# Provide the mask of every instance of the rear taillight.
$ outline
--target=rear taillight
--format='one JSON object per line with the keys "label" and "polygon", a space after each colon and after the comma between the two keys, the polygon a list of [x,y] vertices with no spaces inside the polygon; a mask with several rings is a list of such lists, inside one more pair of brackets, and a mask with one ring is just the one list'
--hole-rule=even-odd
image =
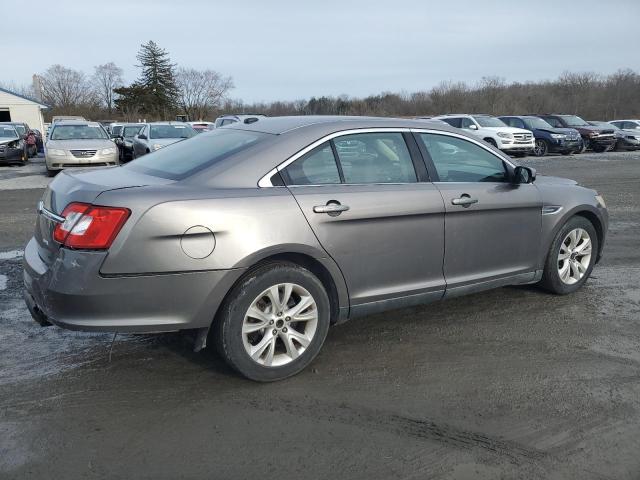
{"label": "rear taillight", "polygon": [[125,208],[97,206],[83,203],[70,203],[61,214],[66,219],[63,223],[56,225],[53,234],[54,240],[66,247],[82,249],[106,249],[110,247],[130,214],[130,210]]}

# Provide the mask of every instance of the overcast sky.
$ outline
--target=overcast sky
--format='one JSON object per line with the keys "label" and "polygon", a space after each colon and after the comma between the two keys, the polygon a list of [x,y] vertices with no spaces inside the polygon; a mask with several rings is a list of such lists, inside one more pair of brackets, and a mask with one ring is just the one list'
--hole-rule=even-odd
{"label": "overcast sky", "polygon": [[[428,89],[443,80],[478,81],[482,76],[498,75],[512,82],[554,78],[566,70],[611,73],[622,67],[640,71],[640,0],[522,1],[411,0],[395,1],[298,1],[114,0],[36,0],[24,5],[15,2],[3,4],[0,82],[26,83],[55,62],[91,74],[95,65],[112,61],[124,69],[126,83],[137,78],[136,55],[140,44],[152,39],[170,53],[172,61],[182,66],[213,69],[233,78],[236,86],[231,96],[248,101],[291,100],[323,95],[363,96],[388,91],[414,91]],[[10,14],[12,4],[19,8]],[[27,11],[36,15],[29,20]]]}

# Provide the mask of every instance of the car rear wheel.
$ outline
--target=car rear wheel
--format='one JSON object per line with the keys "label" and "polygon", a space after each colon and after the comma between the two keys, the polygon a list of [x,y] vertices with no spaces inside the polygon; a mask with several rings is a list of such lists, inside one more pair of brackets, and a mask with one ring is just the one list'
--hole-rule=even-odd
{"label": "car rear wheel", "polygon": [[547,154],[548,150],[548,145],[546,141],[542,139],[536,139],[534,148],[533,152],[536,157],[541,157]]}
{"label": "car rear wheel", "polygon": [[295,264],[284,262],[267,264],[247,274],[230,293],[221,308],[212,332],[218,351],[230,366],[249,379],[264,382],[280,380],[296,374],[306,367],[317,355],[326,337],[330,319],[330,306],[327,294],[320,280],[309,271]]}
{"label": "car rear wheel", "polygon": [[595,264],[598,250],[598,238],[593,224],[584,217],[574,216],[557,233],[550,247],[545,265],[541,286],[552,293],[561,294],[571,293],[579,289],[586,281],[590,275]]}

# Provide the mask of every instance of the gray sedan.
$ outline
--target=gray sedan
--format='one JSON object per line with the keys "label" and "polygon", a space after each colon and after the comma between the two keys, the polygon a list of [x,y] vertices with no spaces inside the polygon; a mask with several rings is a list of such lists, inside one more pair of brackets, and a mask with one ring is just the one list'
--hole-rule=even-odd
{"label": "gray sedan", "polygon": [[226,361],[244,376],[261,382],[281,379],[299,372],[318,354],[330,325],[358,316],[435,301],[507,285],[536,284],[554,294],[571,294],[585,283],[602,253],[609,220],[604,201],[597,192],[567,179],[537,176],[533,169],[514,165],[508,157],[480,140],[438,122],[352,117],[280,117],[230,125],[151,153],[120,168],[86,172],[64,172],[51,183],[40,204],[35,233],[24,250],[25,301],[37,322],[79,330],[125,332],[196,331],[196,351],[213,342]]}

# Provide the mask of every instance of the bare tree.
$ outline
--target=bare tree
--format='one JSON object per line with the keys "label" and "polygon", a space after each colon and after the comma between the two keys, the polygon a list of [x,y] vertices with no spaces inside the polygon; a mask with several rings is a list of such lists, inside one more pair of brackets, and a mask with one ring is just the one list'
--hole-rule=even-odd
{"label": "bare tree", "polygon": [[48,68],[40,77],[42,88],[43,100],[50,105],[57,108],[60,113],[65,113],[73,110],[79,106],[90,104],[95,101],[95,94],[93,89],[83,72],[67,68],[61,65],[57,64]]}
{"label": "bare tree", "polygon": [[11,81],[9,82],[0,82],[0,88],[3,88],[19,95],[24,96],[30,98],[36,98],[36,96],[32,85],[26,84],[19,84],[15,82]]}
{"label": "bare tree", "polygon": [[203,120],[211,110],[218,108],[226,98],[228,93],[234,86],[231,78],[221,76],[218,72],[211,70],[200,70],[182,67],[178,69],[176,76],[176,82],[178,87],[179,103],[191,120]]}
{"label": "bare tree", "polygon": [[93,77],[93,81],[96,93],[100,101],[106,106],[109,116],[111,116],[114,105],[114,89],[122,86],[123,82],[122,78],[123,70],[114,63],[110,62],[105,64],[96,66]]}

